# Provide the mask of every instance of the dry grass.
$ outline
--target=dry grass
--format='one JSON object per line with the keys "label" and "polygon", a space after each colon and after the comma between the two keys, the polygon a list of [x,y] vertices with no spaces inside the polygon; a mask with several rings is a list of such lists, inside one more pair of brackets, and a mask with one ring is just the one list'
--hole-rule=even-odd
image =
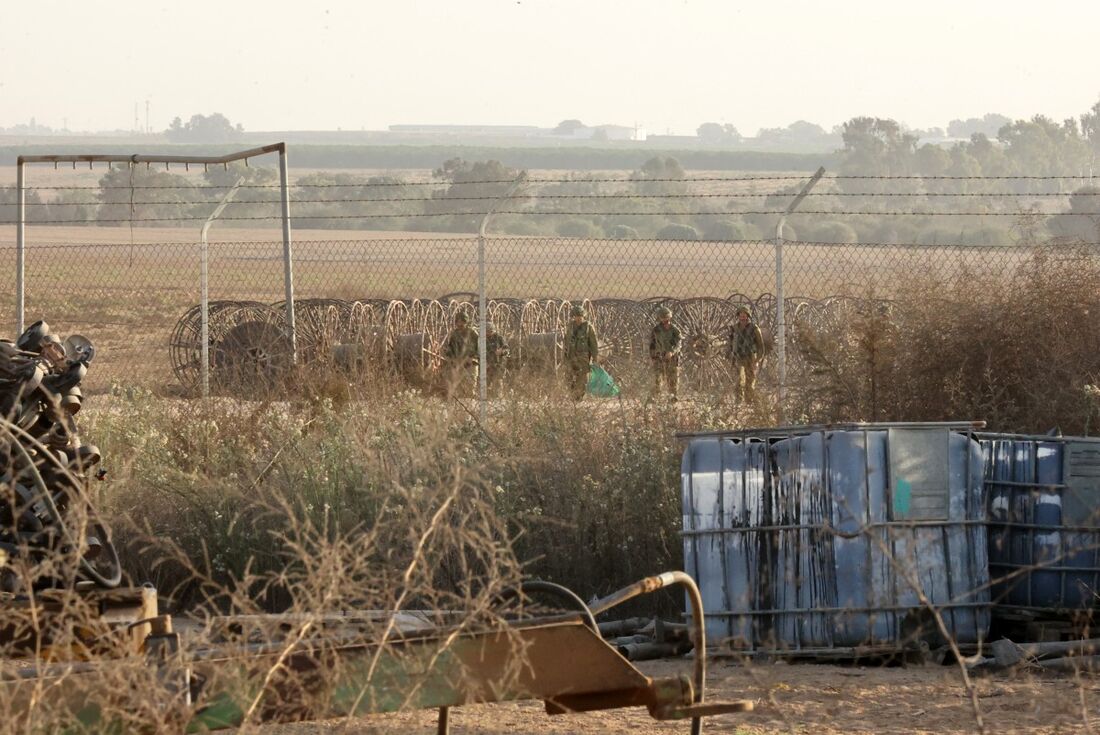
{"label": "dry grass", "polygon": [[[873,300],[854,304],[846,316],[826,325],[795,322],[795,350],[805,366],[793,385],[803,416],[824,420],[907,420],[984,419],[997,430],[1043,432],[1057,426],[1067,433],[1083,433],[1095,426],[1095,404],[1084,388],[1097,382],[1095,356],[1100,348],[1100,330],[1095,315],[1100,304],[1100,259],[1093,250],[1064,247],[1035,247],[1024,261],[995,274],[971,270],[953,279],[925,273],[898,284],[889,304]],[[881,292],[869,290],[868,296],[882,296]]]}

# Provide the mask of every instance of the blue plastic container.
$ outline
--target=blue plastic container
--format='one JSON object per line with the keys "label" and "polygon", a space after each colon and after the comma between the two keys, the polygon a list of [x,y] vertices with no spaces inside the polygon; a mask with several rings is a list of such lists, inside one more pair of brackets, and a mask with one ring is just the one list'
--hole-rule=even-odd
{"label": "blue plastic container", "polygon": [[1016,610],[1062,614],[1095,606],[1100,588],[1100,519],[1096,516],[1100,501],[1100,440],[1076,437],[1065,437],[982,434],[980,438],[983,452],[989,516],[989,552],[995,610],[1006,613]]}
{"label": "blue plastic container", "polygon": [[944,643],[923,596],[941,615],[948,632],[960,643],[978,642],[989,628],[989,578],[982,492],[982,457],[979,445],[956,425],[877,425],[873,424],[689,436],[682,461],[683,534],[686,569],[696,578],[703,594],[709,640],[742,649],[797,650],[848,648],[903,649],[924,642],[935,646]]}

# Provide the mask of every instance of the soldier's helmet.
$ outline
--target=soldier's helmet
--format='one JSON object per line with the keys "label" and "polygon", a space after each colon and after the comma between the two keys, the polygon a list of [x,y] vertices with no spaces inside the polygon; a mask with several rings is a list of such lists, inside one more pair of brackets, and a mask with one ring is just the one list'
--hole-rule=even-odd
{"label": "soldier's helmet", "polygon": [[661,320],[671,318],[672,316],[672,311],[667,307],[662,306],[656,311],[657,318]]}
{"label": "soldier's helmet", "polygon": [[486,331],[489,332],[494,332],[495,330],[495,325],[493,321],[487,321],[486,324]]}
{"label": "soldier's helmet", "polygon": [[463,311],[459,311],[455,313],[454,320],[456,323],[460,323],[464,324],[468,323],[468,317]]}
{"label": "soldier's helmet", "polygon": [[571,310],[571,316],[575,317],[579,316],[584,317],[585,315],[585,309],[580,305],[574,305]]}
{"label": "soldier's helmet", "polygon": [[748,306],[744,305],[739,305],[736,310],[736,315],[739,316],[742,314],[744,314],[752,318],[752,311]]}

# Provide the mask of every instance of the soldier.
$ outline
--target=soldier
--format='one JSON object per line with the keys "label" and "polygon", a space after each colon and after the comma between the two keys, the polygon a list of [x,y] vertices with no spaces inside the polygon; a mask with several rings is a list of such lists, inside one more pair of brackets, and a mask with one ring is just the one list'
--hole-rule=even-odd
{"label": "soldier", "polygon": [[443,347],[443,373],[447,398],[451,397],[462,388],[472,373],[471,369],[476,363],[478,352],[478,333],[468,325],[468,318],[464,312],[456,312],[454,319],[454,328],[448,336]]}
{"label": "soldier", "polygon": [[572,323],[566,330],[564,348],[564,358],[569,371],[569,391],[574,400],[580,401],[584,396],[591,364],[598,359],[598,342],[595,328],[587,321],[584,307],[577,305],[571,309]]}
{"label": "soldier", "polygon": [[765,346],[760,328],[752,319],[751,312],[747,306],[740,306],[737,310],[737,319],[729,330],[727,348],[727,354],[731,360],[735,379],[737,381],[736,396],[738,400],[753,400],[755,387],[756,371],[759,360],[763,357]]}
{"label": "soldier", "polygon": [[651,330],[649,349],[654,375],[654,395],[660,395],[662,378],[671,395],[672,401],[677,401],[678,371],[681,343],[681,332],[672,322],[672,311],[666,307],[660,307],[657,312],[658,322]]}
{"label": "soldier", "polygon": [[503,335],[496,331],[493,321],[487,321],[486,326],[486,347],[487,369],[486,373],[487,387],[490,393],[498,393],[502,381],[505,362],[509,354],[509,348]]}

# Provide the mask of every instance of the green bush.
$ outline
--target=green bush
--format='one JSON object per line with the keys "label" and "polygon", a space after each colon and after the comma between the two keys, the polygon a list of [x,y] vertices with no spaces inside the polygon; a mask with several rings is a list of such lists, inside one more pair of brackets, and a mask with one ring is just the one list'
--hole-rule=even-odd
{"label": "green bush", "polygon": [[741,220],[719,219],[707,222],[702,229],[704,239],[724,241],[745,241],[761,239],[760,231],[750,223]]}
{"label": "green bush", "polygon": [[693,227],[689,225],[677,223],[670,223],[660,228],[656,233],[656,238],[664,240],[699,240],[699,232]]}
{"label": "green bush", "polygon": [[629,240],[638,239],[639,235],[638,231],[634,228],[628,225],[620,224],[615,224],[607,231],[608,237],[616,239],[624,239]]}

